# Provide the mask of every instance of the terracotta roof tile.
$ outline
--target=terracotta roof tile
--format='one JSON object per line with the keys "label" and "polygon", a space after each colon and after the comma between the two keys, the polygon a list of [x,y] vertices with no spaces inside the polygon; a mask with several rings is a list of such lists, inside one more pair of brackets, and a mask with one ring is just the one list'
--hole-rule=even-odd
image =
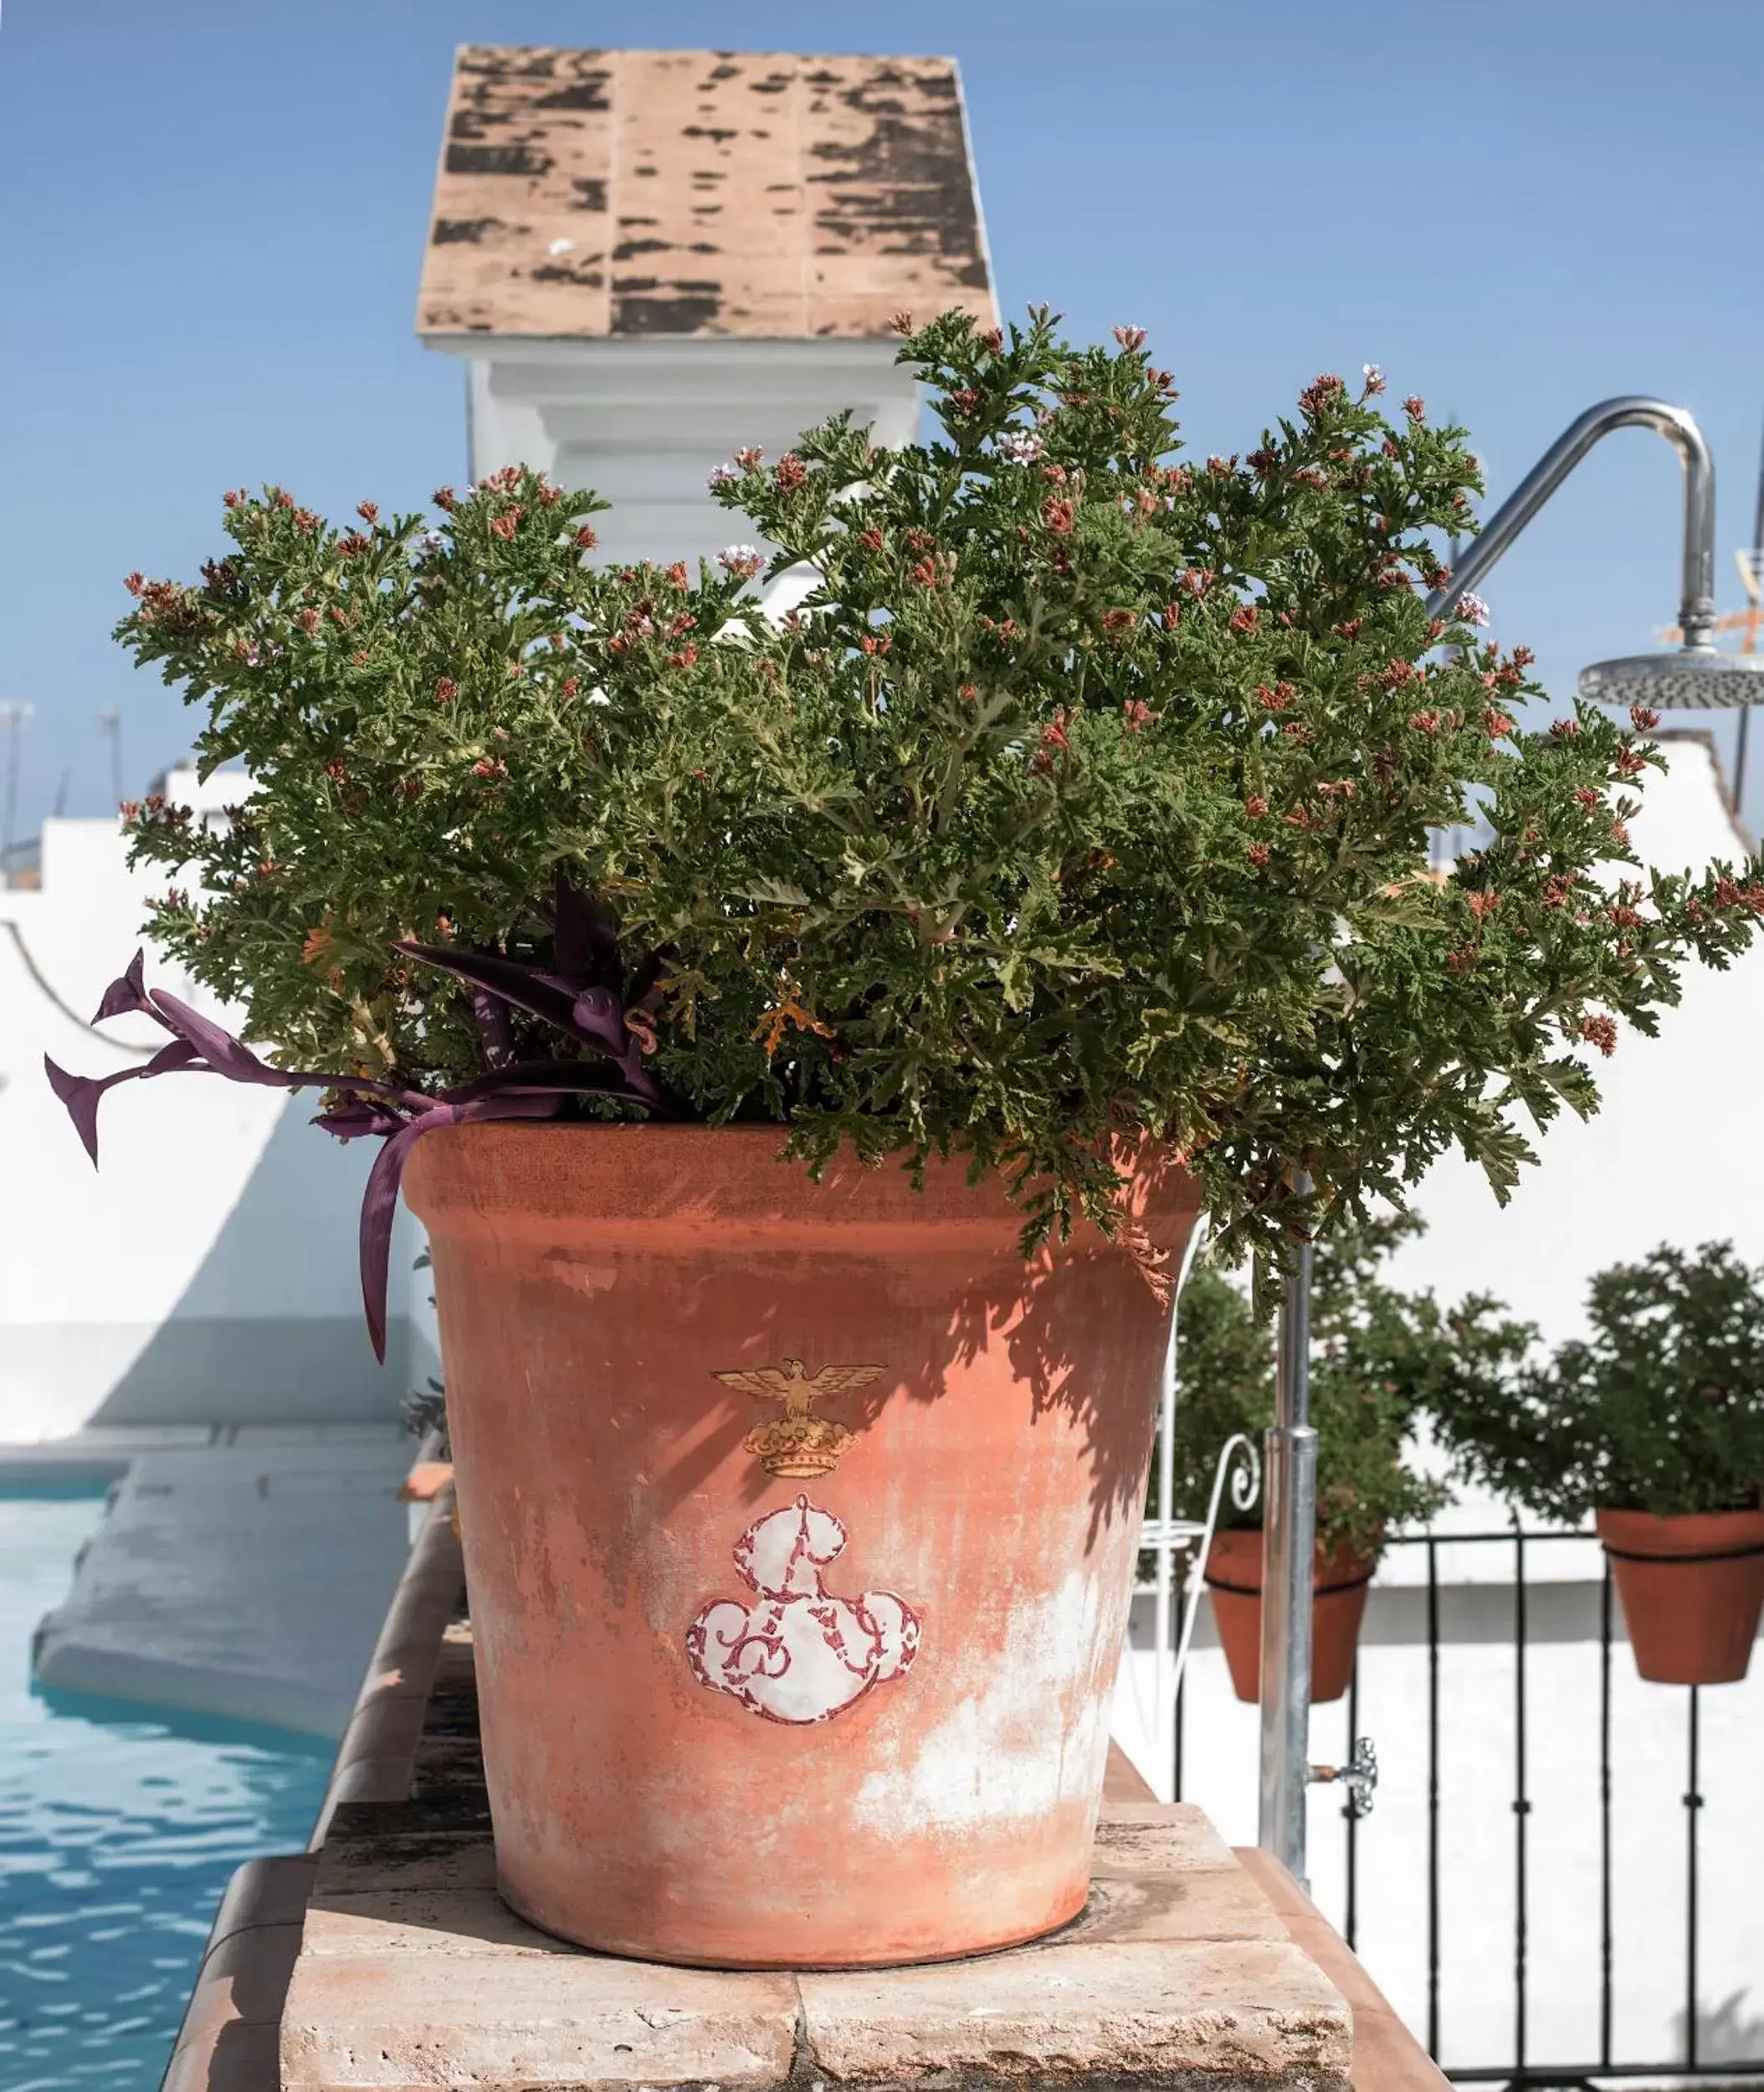
{"label": "terracotta roof tile", "polygon": [[419,302],[418,332],[551,336],[687,335],[880,336],[902,307],[923,315],[959,305],[991,320],[995,310],[954,61],[946,59],[465,46],[458,53]]}

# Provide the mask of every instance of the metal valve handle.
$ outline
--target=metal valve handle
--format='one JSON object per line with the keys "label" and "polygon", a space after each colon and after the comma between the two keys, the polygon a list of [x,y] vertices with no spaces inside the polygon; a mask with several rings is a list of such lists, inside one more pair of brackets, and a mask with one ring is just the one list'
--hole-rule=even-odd
{"label": "metal valve handle", "polygon": [[1372,1739],[1364,1736],[1355,1739],[1350,1760],[1346,1766],[1310,1765],[1308,1776],[1312,1783],[1344,1785],[1348,1790],[1346,1813],[1351,1819],[1360,1820],[1372,1813],[1379,1776],[1376,1750]]}

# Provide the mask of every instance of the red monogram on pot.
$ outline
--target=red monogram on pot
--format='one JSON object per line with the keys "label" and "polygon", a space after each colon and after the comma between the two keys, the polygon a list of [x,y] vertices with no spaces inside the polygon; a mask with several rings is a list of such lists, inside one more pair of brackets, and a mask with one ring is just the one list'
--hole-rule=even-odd
{"label": "red monogram on pot", "polygon": [[686,1633],[686,1653],[695,1674],[704,1685],[730,1695],[761,1718],[788,1725],[827,1720],[877,1685],[903,1675],[918,1652],[920,1624],[915,1612],[895,1593],[877,1590],[845,1599],[826,1592],[821,1572],[846,1546],[847,1530],[838,1518],[799,1494],[792,1506],[767,1513],[751,1525],[732,1551],[736,1571],[758,1602],[716,1598],[700,1610]]}

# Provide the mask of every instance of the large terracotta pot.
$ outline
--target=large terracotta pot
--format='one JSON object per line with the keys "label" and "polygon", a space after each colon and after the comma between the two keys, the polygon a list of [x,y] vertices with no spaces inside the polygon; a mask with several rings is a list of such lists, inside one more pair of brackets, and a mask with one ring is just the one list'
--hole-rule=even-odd
{"label": "large terracotta pot", "polygon": [[[1235,1693],[1240,1700],[1254,1703],[1259,1699],[1263,1531],[1254,1529],[1218,1532],[1211,1544],[1205,1573],[1215,1620]],[[1326,1553],[1319,1546],[1314,1572],[1312,1621],[1312,1702],[1318,1705],[1342,1698],[1351,1680],[1367,1591],[1377,1561],[1341,1546]]]}
{"label": "large terracotta pot", "polygon": [[1596,1526],[1609,1561],[1638,1670],[1643,1679],[1671,1684],[1704,1684],[1734,1682],[1745,1678],[1764,1603],[1764,1510],[1660,1517],[1639,1510],[1599,1510]]}
{"label": "large terracotta pot", "polygon": [[[1167,1317],[1128,1253],[1091,1230],[1026,1265],[1016,1247],[1023,1218],[995,1182],[969,1187],[962,1165],[931,1165],[922,1193],[899,1171],[838,1161],[820,1185],[777,1158],[777,1130],[491,1124],[436,1131],[415,1147],[405,1185],[432,1243],[500,1889],[518,1912],[571,1941],[632,1956],[743,1967],[864,1966],[967,1954],[1044,1934],[1082,1909],[1107,1745],[1107,1711],[1130,1597]],[[1156,1249],[1179,1255],[1197,1205],[1193,1185],[1165,1155],[1146,1153],[1133,1183],[1133,1215]]]}

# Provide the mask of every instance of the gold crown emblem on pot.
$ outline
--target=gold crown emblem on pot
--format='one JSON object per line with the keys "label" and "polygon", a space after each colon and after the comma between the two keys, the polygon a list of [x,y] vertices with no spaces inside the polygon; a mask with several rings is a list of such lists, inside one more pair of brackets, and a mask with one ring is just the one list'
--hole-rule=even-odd
{"label": "gold crown emblem on pot", "polygon": [[818,1399],[871,1384],[885,1372],[884,1365],[870,1364],[823,1367],[813,1378],[807,1377],[803,1361],[786,1358],[779,1368],[718,1372],[713,1376],[722,1383],[761,1399],[782,1403],[784,1414],[747,1433],[742,1443],[774,1476],[808,1479],[830,1473],[855,1437],[844,1424],[811,1413]]}

